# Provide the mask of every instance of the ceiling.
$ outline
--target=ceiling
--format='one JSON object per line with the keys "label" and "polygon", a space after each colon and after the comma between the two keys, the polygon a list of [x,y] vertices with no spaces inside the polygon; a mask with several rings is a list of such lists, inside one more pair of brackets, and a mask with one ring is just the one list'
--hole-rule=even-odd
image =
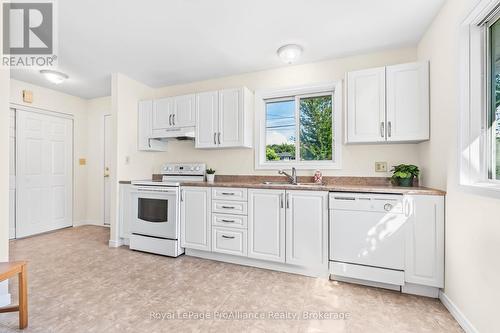
{"label": "ceiling", "polygon": [[276,54],[277,48],[288,43],[297,43],[303,46],[305,52],[298,63],[304,63],[353,54],[403,46],[416,45],[445,0],[245,0],[171,0],[167,1],[93,0],[58,0],[59,69],[71,77],[61,85],[55,85],[48,82],[36,71],[15,69],[10,72],[13,78],[33,83],[85,98],[91,98],[110,95],[111,87],[110,73],[119,72],[153,87],[158,87],[284,66]]}

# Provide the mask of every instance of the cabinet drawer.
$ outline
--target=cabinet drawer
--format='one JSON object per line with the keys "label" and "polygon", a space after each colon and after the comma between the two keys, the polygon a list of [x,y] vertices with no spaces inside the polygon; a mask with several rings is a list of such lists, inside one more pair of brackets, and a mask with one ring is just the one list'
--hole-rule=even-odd
{"label": "cabinet drawer", "polygon": [[212,188],[212,198],[215,199],[234,201],[247,201],[247,189],[239,188]]}
{"label": "cabinet drawer", "polygon": [[212,230],[212,251],[227,254],[243,256],[247,256],[247,231],[243,229],[238,229],[218,227],[214,227]]}
{"label": "cabinet drawer", "polygon": [[247,228],[247,216],[240,215],[220,214],[213,214],[212,217],[212,223],[214,226],[218,226],[236,228]]}
{"label": "cabinet drawer", "polygon": [[213,200],[212,203],[212,210],[214,213],[233,214],[243,215],[247,215],[247,202],[230,201],[222,200]]}

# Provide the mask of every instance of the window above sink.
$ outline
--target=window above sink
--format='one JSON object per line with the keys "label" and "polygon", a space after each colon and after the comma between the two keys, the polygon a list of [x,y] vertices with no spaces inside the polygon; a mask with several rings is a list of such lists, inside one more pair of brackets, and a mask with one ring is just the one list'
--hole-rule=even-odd
{"label": "window above sink", "polygon": [[258,132],[255,152],[256,156],[256,169],[262,169],[275,170],[294,166],[298,169],[340,169],[341,145],[342,82],[329,84],[268,91],[256,92],[256,124]]}

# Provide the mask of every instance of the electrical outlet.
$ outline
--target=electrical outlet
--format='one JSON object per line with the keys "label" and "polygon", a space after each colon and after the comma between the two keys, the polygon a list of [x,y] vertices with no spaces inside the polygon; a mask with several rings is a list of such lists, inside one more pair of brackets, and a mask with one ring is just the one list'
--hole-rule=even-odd
{"label": "electrical outlet", "polygon": [[387,162],[375,162],[375,172],[387,172]]}

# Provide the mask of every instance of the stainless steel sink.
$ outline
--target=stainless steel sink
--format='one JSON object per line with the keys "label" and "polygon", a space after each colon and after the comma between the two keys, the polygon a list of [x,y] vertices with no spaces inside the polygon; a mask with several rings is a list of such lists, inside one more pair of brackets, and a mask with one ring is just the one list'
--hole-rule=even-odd
{"label": "stainless steel sink", "polygon": [[272,181],[266,181],[261,184],[267,185],[271,185],[282,186],[286,185],[297,186],[321,186],[324,184],[318,184],[313,182],[307,183],[301,183],[293,184],[288,182]]}
{"label": "stainless steel sink", "polygon": [[292,185],[292,184],[288,182],[272,181],[266,181],[261,184],[268,185]]}

